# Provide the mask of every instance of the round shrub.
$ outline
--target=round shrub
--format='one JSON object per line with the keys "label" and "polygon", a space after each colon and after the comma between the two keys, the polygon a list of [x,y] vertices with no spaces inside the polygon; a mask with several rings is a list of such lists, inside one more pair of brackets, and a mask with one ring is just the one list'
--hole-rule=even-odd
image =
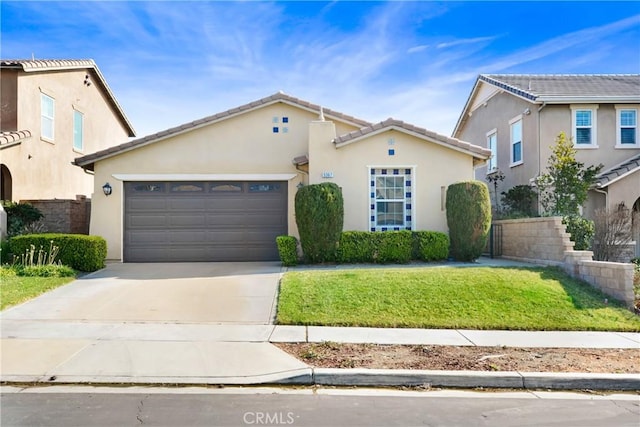
{"label": "round shrub", "polygon": [[343,226],[344,216],[344,210],[342,193],[340,187],[333,183],[311,184],[299,189],[295,197],[295,209],[296,219],[302,250],[306,261],[313,263],[321,262],[334,261]]}
{"label": "round shrub", "polygon": [[466,181],[453,184],[448,187],[446,197],[446,213],[449,230],[451,256],[458,261],[473,261],[481,255],[486,245],[491,223],[491,207],[488,188],[486,184],[479,181]]}
{"label": "round shrub", "polygon": [[298,261],[297,247],[298,241],[294,236],[281,235],[276,237],[276,242],[279,254],[280,259],[284,266],[293,266],[297,265]]}

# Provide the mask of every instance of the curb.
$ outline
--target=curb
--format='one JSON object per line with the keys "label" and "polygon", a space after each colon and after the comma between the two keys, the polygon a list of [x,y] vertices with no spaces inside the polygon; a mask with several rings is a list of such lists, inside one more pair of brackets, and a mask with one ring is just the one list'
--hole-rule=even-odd
{"label": "curb", "polygon": [[494,372],[480,371],[450,371],[416,370],[368,369],[358,368],[354,369],[317,368],[313,369],[313,381],[315,385],[338,386],[426,386],[464,388],[503,388],[526,389],[574,390],[579,389],[633,391],[640,391],[640,374],[586,373],[558,373],[518,372],[498,371]]}
{"label": "curb", "polygon": [[534,390],[538,389],[557,390],[640,391],[640,374],[588,373],[558,373],[495,371],[453,371],[377,369],[304,368],[296,371],[241,377],[160,377],[102,376],[61,376],[51,380],[40,376],[26,375],[4,376],[0,381],[2,385],[22,384],[41,385],[82,384],[101,385],[138,385],[207,386],[211,385],[228,386],[249,385],[254,386],[265,385],[369,387],[433,387],[473,389],[482,388]]}

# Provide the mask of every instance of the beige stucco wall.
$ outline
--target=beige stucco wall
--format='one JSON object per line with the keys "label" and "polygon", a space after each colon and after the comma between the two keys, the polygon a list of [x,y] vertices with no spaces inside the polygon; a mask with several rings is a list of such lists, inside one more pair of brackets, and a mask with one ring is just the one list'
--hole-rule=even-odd
{"label": "beige stucco wall", "polygon": [[[125,142],[128,137],[128,132],[114,113],[97,82],[94,79],[90,87],[83,84],[87,70],[66,70],[68,71],[50,72],[20,73],[18,79],[17,130],[31,130],[32,137],[18,145],[0,151],[0,161],[9,168],[13,179],[13,197],[15,201],[33,199],[75,199],[77,195],[90,196],[93,190],[93,176],[85,173],[82,169],[71,164],[76,157]],[[41,92],[55,98],[54,142],[41,139]],[[74,108],[84,114],[84,150],[80,152],[73,150],[73,114]]]}
{"label": "beige stucco wall", "polygon": [[[482,98],[484,102],[474,101],[471,116],[466,117],[464,125],[455,136],[461,139],[483,147],[487,146],[486,133],[496,128],[498,145],[497,162],[498,167],[505,175],[505,179],[498,184],[498,192],[506,191],[516,185],[530,184],[532,179],[546,171],[551,150],[559,133],[564,132],[568,137],[572,137],[572,118],[571,105],[538,105],[506,93],[499,93],[487,99],[485,95],[493,93],[487,89],[488,85],[482,83],[478,93],[478,99]],[[575,158],[587,166],[603,164],[605,170],[618,164],[639,153],[640,148],[616,148],[617,125],[616,120],[616,104],[598,104],[597,109],[597,138],[598,148],[579,148]],[[523,164],[516,166],[510,166],[510,134],[509,121],[529,108],[530,114],[523,114]],[[476,179],[486,180],[487,167],[476,168]],[[586,211],[591,212],[600,202],[595,200],[586,206]],[[638,103],[633,105],[617,105],[621,107],[638,107]]]}
{"label": "beige stucco wall", "polygon": [[[95,163],[95,193],[92,202],[91,234],[104,236],[108,243],[108,259],[121,259],[123,220],[123,181],[115,176],[136,174],[138,179],[148,179],[150,175],[164,174],[156,179],[175,180],[177,175],[182,175],[180,179],[188,180],[196,175],[204,175],[195,179],[208,180],[207,176],[225,174],[241,175],[270,174],[288,174],[294,176],[288,183],[288,206],[289,234],[297,235],[294,212],[294,200],[299,182],[308,183],[306,174],[298,171],[292,162],[293,158],[308,153],[308,142],[309,123],[317,118],[317,114],[282,103],[277,103],[171,137]],[[111,196],[105,197],[100,188],[108,181],[114,189]],[[343,123],[337,123],[338,131],[344,133],[352,131],[356,127]],[[280,127],[278,134],[271,131],[274,126]],[[282,123],[282,117],[288,117],[288,123]],[[282,127],[287,127],[288,131],[284,133]]]}
{"label": "beige stucco wall", "polygon": [[[369,230],[370,204],[370,167],[385,168],[413,168],[413,229],[447,232],[446,213],[442,205],[442,188],[459,181],[473,179],[473,170],[472,157],[468,155],[396,130],[388,130],[382,133],[335,148],[333,143],[325,143],[320,146],[313,146],[310,150],[310,174],[309,178],[311,183],[334,182],[342,188],[345,205],[344,230]],[[322,172],[331,172],[334,178],[322,178]],[[387,153],[389,148],[395,149],[395,155],[391,156]],[[389,141],[392,137],[394,145],[390,146]]]}

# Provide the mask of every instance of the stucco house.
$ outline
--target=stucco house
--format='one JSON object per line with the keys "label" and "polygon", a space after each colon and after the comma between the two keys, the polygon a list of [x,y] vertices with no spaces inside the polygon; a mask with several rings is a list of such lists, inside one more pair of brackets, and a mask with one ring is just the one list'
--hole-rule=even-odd
{"label": "stucco house", "polygon": [[14,60],[2,59],[0,63],[0,176],[0,199],[13,201],[53,199],[75,199],[78,195],[87,196],[93,192],[93,176],[74,166],[73,161],[77,156],[101,150],[135,135],[134,130],[102,74],[93,60]]}
{"label": "stucco house", "polygon": [[590,192],[583,214],[592,219],[597,208],[613,209],[621,203],[635,212],[634,227],[637,255],[640,256],[640,229],[638,213],[640,209],[640,133],[638,123],[640,108],[640,74],[626,75],[547,75],[543,74],[503,75],[481,74],[477,78],[452,134],[454,138],[458,138],[489,149],[492,155],[487,164],[476,169],[476,178],[483,181],[490,172],[499,170],[506,176],[498,191],[505,191],[517,185],[532,184],[535,178],[545,172],[552,147],[558,134],[563,132],[572,139],[577,150],[576,159],[587,165],[604,165],[596,184]]}
{"label": "stucco house", "polygon": [[[90,234],[102,235],[108,242],[108,259],[130,262],[181,261],[233,261],[274,260],[278,258],[275,237],[282,234],[297,235],[294,207],[295,194],[300,186],[332,181],[342,188],[345,204],[344,230],[447,230],[444,206],[445,188],[453,182],[474,179],[474,168],[487,160],[490,150],[393,119],[374,124],[282,93],[277,94],[177,127],[77,158],[74,163],[95,175]],[[112,192],[102,192],[107,183]]]}

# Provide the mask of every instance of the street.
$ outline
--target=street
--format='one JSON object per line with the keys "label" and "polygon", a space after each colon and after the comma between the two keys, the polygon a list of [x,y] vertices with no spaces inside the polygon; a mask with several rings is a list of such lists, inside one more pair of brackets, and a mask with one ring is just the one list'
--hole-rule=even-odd
{"label": "street", "polygon": [[33,388],[3,387],[1,397],[1,414],[0,423],[3,427],[18,426],[193,426],[251,426],[274,425],[313,426],[592,426],[638,426],[640,422],[640,397],[636,394],[595,395],[583,393],[460,391],[406,391],[377,389],[237,388],[151,388],[139,387],[123,388],[58,386]]}

